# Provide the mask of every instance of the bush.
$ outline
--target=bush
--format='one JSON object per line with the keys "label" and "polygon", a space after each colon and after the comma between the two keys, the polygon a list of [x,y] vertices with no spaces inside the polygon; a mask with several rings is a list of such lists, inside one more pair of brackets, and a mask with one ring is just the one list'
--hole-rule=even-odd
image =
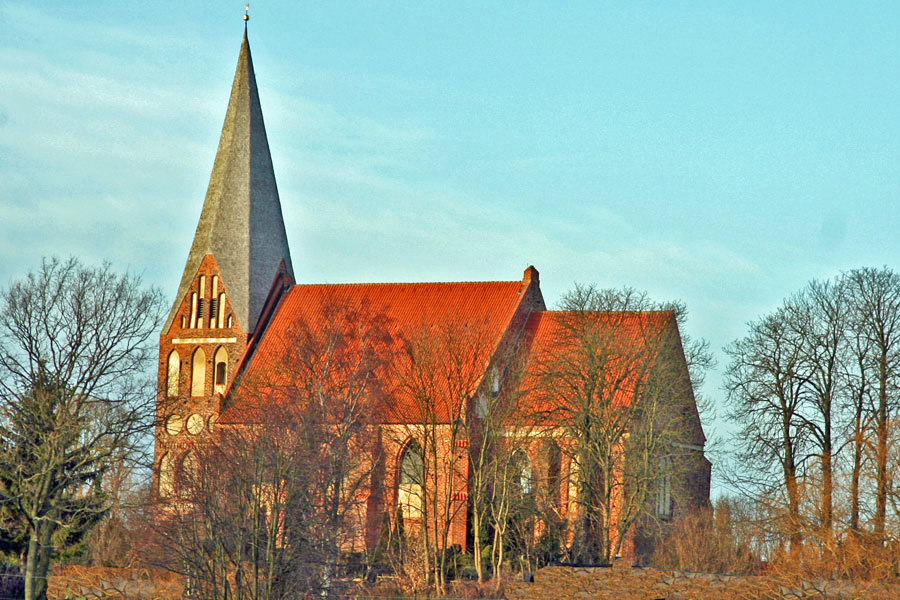
{"label": "bush", "polygon": [[473,553],[462,553],[458,546],[453,546],[448,551],[448,571],[447,576],[448,580],[477,580],[477,572],[475,568],[475,561]]}
{"label": "bush", "polygon": [[24,574],[18,566],[9,564],[0,565],[0,598],[7,599],[11,599],[24,598],[25,585],[24,578]]}
{"label": "bush", "polygon": [[736,574],[752,574],[760,572],[762,563],[748,542],[740,520],[734,520],[726,502],[719,501],[715,511],[707,509],[686,513],[670,524],[659,540],[650,564],[656,568]]}

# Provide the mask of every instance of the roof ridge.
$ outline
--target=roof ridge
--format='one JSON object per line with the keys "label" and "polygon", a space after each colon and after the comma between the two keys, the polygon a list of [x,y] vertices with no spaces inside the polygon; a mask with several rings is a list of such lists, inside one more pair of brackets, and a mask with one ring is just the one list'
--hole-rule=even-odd
{"label": "roof ridge", "polygon": [[675,311],[671,309],[649,309],[645,310],[587,310],[583,311],[571,310],[546,310],[534,314],[548,313],[562,315],[587,314],[606,314],[629,315],[663,314],[667,313],[674,314]]}
{"label": "roof ridge", "polygon": [[341,286],[345,287],[354,286],[383,285],[387,286],[402,285],[447,285],[470,284],[510,284],[521,285],[523,281],[519,280],[512,281],[508,280],[491,280],[487,281],[414,281],[392,282],[356,282],[334,283],[297,283],[292,287],[336,287]]}

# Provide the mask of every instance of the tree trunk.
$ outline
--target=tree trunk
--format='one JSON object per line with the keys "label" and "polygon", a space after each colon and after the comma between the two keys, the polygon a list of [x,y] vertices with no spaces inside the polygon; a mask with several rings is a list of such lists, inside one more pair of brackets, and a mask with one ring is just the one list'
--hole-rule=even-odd
{"label": "tree trunk", "polygon": [[476,571],[478,584],[483,583],[484,579],[483,572],[483,567],[481,559],[481,543],[480,539],[481,529],[481,521],[478,508],[474,508],[472,516],[474,565]]}
{"label": "tree trunk", "polygon": [[879,539],[883,539],[885,531],[886,507],[888,489],[887,482],[887,459],[888,455],[887,440],[888,434],[887,411],[887,377],[886,368],[887,356],[881,355],[879,390],[879,404],[877,413],[876,452],[876,508],[874,520],[874,532]]}
{"label": "tree trunk", "polygon": [[797,553],[800,549],[802,542],[802,536],[800,527],[798,488],[795,473],[791,472],[787,477],[786,485],[788,494],[789,532],[790,550],[792,555]]}
{"label": "tree trunk", "polygon": [[493,575],[495,583],[495,588],[499,591],[502,585],[502,562],[503,558],[502,551],[504,541],[503,540],[503,532],[501,527],[495,527],[494,536],[494,543],[492,549],[492,557]]}
{"label": "tree trunk", "polygon": [[32,530],[29,539],[26,557],[25,572],[25,600],[36,600],[36,591],[35,587],[36,581],[36,572],[38,548],[39,545],[36,531]]}
{"label": "tree trunk", "polygon": [[800,525],[799,504],[799,494],[796,471],[793,442],[790,436],[790,423],[786,420],[784,424],[785,428],[783,432],[785,453],[783,465],[786,491],[788,496],[788,519],[790,550],[792,555],[799,551],[802,543],[802,537]]}
{"label": "tree trunk", "polygon": [[46,600],[46,595],[50,571],[50,561],[52,552],[51,537],[56,527],[44,526],[40,531],[35,578],[35,591],[34,600]]}
{"label": "tree trunk", "polygon": [[423,561],[424,576],[426,585],[431,584],[431,567],[430,563],[431,557],[431,547],[429,535],[429,521],[426,513],[428,505],[428,495],[423,484],[421,493],[422,497],[421,504],[422,508],[419,513],[420,517],[422,541]]}
{"label": "tree trunk", "polygon": [[50,541],[51,528],[46,526],[41,527],[39,522],[37,527],[30,532],[26,556],[25,575],[25,600],[46,600],[46,595],[49,573],[49,566],[51,550]]}
{"label": "tree trunk", "polygon": [[823,452],[822,460],[823,480],[822,502],[823,522],[824,532],[829,543],[832,537],[833,523],[833,476],[832,455],[830,439],[826,441],[826,447]]}
{"label": "tree trunk", "polygon": [[853,464],[851,479],[851,487],[850,492],[851,496],[850,527],[851,531],[858,532],[859,528],[860,500],[859,499],[860,475],[862,458],[863,442],[862,434],[860,426],[860,417],[858,414],[856,418],[855,429]]}
{"label": "tree trunk", "polygon": [[855,392],[853,454],[853,466],[851,476],[851,488],[850,531],[859,532],[860,500],[860,482],[865,439],[863,417],[865,408],[866,370],[864,352],[857,350],[855,359],[860,377],[859,386]]}

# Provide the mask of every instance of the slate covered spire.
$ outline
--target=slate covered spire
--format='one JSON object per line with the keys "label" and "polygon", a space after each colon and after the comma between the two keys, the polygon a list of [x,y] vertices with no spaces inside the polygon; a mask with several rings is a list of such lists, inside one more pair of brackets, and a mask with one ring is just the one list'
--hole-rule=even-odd
{"label": "slate covered spire", "polygon": [[220,140],[200,218],[176,299],[165,328],[169,330],[177,310],[206,254],[214,254],[238,324],[247,333],[253,332],[270,287],[283,260],[288,273],[293,277],[289,248],[265,129],[245,26],[237,67]]}

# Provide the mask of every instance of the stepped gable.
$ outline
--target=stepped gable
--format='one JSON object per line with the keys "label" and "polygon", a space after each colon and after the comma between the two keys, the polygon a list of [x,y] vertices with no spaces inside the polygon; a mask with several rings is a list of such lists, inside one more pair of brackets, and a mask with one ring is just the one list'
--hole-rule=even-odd
{"label": "stepped gable", "polygon": [[218,264],[238,325],[247,333],[253,332],[271,284],[282,261],[288,274],[293,275],[291,260],[255,77],[249,43],[245,28],[232,89],[204,204],[173,308],[163,331],[169,330],[178,307],[187,292],[205,255],[213,254]]}
{"label": "stepped gable", "polygon": [[[280,368],[285,362],[285,353],[291,351],[291,330],[304,322],[313,332],[321,330],[326,309],[338,307],[356,309],[366,305],[372,314],[384,314],[395,350],[401,353],[404,341],[420,334],[424,327],[456,326],[483,327],[483,333],[495,350],[509,328],[530,285],[530,281],[501,282],[415,283],[295,285],[282,301],[241,378],[241,385],[254,381],[263,381],[263,386],[278,387],[281,380],[291,376]],[[219,423],[248,423],[264,417],[263,393],[237,395],[231,399],[220,419]],[[394,388],[394,381],[384,386],[392,404],[381,416],[383,422],[398,422],[402,419],[414,419],[416,414],[411,405]],[[484,364],[478,378],[483,376]]]}

